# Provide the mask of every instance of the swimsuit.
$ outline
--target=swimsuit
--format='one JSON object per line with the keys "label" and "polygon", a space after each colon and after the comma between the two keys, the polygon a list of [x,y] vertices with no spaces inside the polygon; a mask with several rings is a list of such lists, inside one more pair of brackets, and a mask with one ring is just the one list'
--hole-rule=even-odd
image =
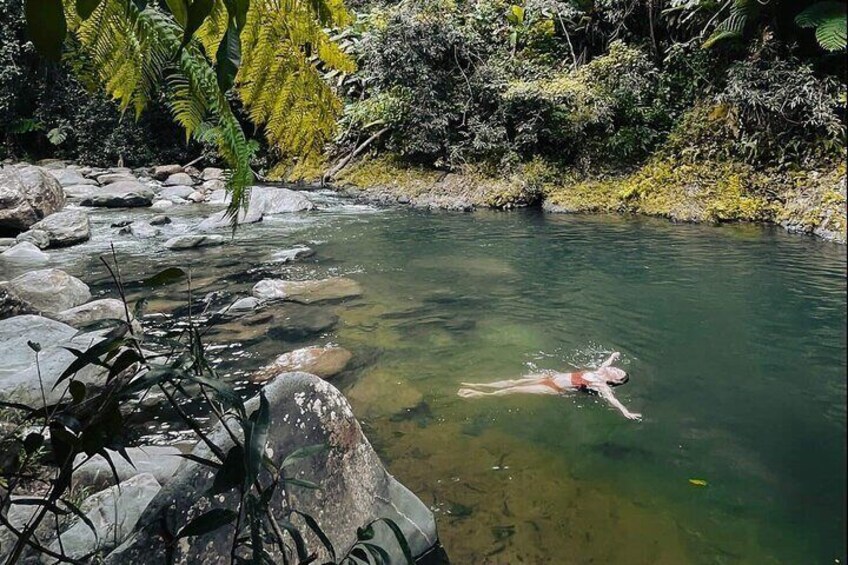
{"label": "swimsuit", "polygon": [[[538,383],[553,389],[559,393],[564,393],[570,390],[577,389],[589,389],[591,385],[596,383],[597,379],[593,372],[576,371],[569,373],[552,373],[542,378]],[[561,384],[561,381],[567,379],[567,384]]]}

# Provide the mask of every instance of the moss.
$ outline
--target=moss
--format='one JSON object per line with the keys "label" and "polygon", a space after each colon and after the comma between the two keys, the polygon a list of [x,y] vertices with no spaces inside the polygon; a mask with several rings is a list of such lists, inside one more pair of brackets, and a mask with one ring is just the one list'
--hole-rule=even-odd
{"label": "moss", "polygon": [[410,196],[418,195],[437,182],[444,173],[423,167],[405,164],[394,156],[388,155],[375,158],[361,160],[350,165],[339,174],[337,180],[341,184],[351,185],[366,190],[377,188],[392,188]]}

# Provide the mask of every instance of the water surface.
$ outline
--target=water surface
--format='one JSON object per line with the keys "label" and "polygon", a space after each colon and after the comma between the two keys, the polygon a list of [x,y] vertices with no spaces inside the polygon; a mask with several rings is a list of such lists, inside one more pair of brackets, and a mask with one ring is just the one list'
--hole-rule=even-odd
{"label": "water surface", "polygon": [[[310,278],[342,274],[358,280],[366,290],[360,299],[315,308],[340,317],[336,327],[307,343],[339,343],[355,353],[353,366],[333,382],[348,396],[370,439],[395,475],[435,511],[444,546],[455,563],[844,563],[846,515],[846,248],[757,226],[706,227],[635,218],[547,215],[534,211],[451,214],[357,206],[319,193],[320,212],[276,217],[241,229],[230,246],[202,251],[168,252],[158,240],[141,242],[116,234],[110,223],[150,212],[95,211],[95,239],[89,244],[53,253],[55,264],[91,283],[96,294],[115,294],[96,256],[114,243],[125,279],[136,281],[174,263],[192,267],[195,313],[206,295],[212,305],[230,302],[263,277]],[[592,397],[506,397],[464,400],[455,395],[460,382],[500,380],[543,368],[562,370],[595,364],[611,350],[621,351],[630,382],[616,391],[621,400],[645,419],[632,423]],[[209,334],[215,360],[234,380],[300,343],[234,322]],[[160,326],[185,303],[185,289],[170,287],[155,292],[147,325]],[[301,242],[315,248],[317,256],[292,266],[273,263],[272,252]],[[166,235],[181,232],[197,220],[198,206],[175,211]],[[12,277],[18,269],[3,263],[0,278]],[[707,480],[707,487],[691,486],[691,478]]]}

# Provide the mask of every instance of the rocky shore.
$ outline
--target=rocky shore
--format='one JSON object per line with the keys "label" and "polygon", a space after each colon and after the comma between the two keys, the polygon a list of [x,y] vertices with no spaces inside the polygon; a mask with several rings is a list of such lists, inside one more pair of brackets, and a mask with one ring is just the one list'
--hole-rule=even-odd
{"label": "rocky shore", "polygon": [[[143,169],[97,169],[47,161],[39,166],[24,164],[0,167],[0,268],[7,264],[22,273],[0,284],[0,400],[35,405],[59,401],[67,393],[68,383],[58,378],[76,358],[67,348],[84,350],[102,341],[105,329],[87,329],[93,322],[126,318],[125,304],[115,297],[95,297],[86,282],[50,265],[52,254],[62,247],[85,246],[93,235],[88,211],[95,208],[148,209],[144,215],[112,226],[114,236],[147,241],[173,256],[177,265],[184,254],[204,253],[203,248],[229,244],[230,221],[219,208],[227,202],[223,170],[172,165]],[[343,371],[353,358],[350,352],[333,344],[309,345],[309,339],[333,326],[338,320],[321,308],[322,303],[340,304],[364,292],[357,281],[344,277],[292,281],[267,276],[256,281],[248,295],[229,300],[212,314],[221,322],[216,331],[273,332],[278,326],[298,348],[282,353],[248,379],[263,388],[273,415],[267,455],[273,458],[305,446],[325,444],[329,449],[290,468],[293,476],[319,483],[321,490],[294,493],[296,507],[316,518],[335,547],[341,550],[356,542],[356,528],[378,518],[390,518],[401,527],[416,557],[430,553],[438,543],[434,517],[426,505],[388,473],[368,441],[343,394],[326,381]],[[95,552],[108,563],[160,562],[166,546],[158,525],[165,514],[187,520],[213,506],[235,508],[234,497],[205,497],[211,479],[206,467],[181,457],[184,452],[207,458],[206,447],[184,442],[163,446],[141,445],[129,450],[132,466],[116,456],[118,484],[105,460],[98,456],[82,463],[76,476],[78,492],[88,493],[80,505],[85,517],[61,514],[58,538],[53,520],[35,534],[41,543],[76,558]],[[306,194],[284,188],[252,187],[249,207],[238,219],[245,224],[261,221],[266,216],[315,210],[316,206]],[[217,562],[229,553],[233,526],[179,545],[175,562]],[[201,206],[218,205],[185,233],[171,233],[168,211],[180,206]],[[4,500],[1,510],[14,527],[23,527],[37,507]],[[74,376],[89,387],[102,387],[107,377],[106,370],[94,364]],[[289,263],[311,257],[315,252],[303,245],[277,251],[274,262]],[[388,529],[376,528],[376,541],[397,559],[401,552]],[[0,527],[0,561],[13,546],[13,534]],[[306,540],[322,560],[329,557],[314,534]],[[138,397],[138,405],[153,406],[162,399]],[[212,432],[222,445],[231,441],[221,429]],[[145,332],[144,321],[132,319],[137,332]],[[282,498],[271,505],[283,512]],[[84,521],[95,524],[96,536]],[[26,562],[38,562],[31,554]]]}

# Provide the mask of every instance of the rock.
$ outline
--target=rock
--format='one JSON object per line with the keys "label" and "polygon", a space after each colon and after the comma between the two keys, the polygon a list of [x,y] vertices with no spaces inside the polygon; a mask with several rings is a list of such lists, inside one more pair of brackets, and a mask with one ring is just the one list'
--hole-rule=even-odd
{"label": "rock", "polygon": [[[117,451],[107,450],[112,459],[119,481],[125,481],[135,476],[145,473],[151,474],[159,483],[164,485],[170,481],[184,459],[180,456],[183,452],[177,446],[141,446],[125,448],[132,462],[131,466]],[[74,476],[78,483],[96,488],[104,488],[115,484],[113,472],[107,460],[99,454],[85,462],[85,454],[80,454],[75,461],[75,465],[81,465]]]}
{"label": "rock", "polygon": [[160,230],[147,222],[139,221],[134,221],[129,227],[130,234],[139,239],[147,239],[155,237],[160,234]]}
{"label": "rock", "polygon": [[57,313],[54,317],[57,320],[74,327],[79,328],[97,321],[108,319],[126,320],[126,311],[123,302],[117,299],[107,298],[92,301]]}
{"label": "rock", "polygon": [[[328,383],[315,376],[304,373],[294,373],[274,380],[263,388],[270,407],[271,421],[266,453],[279,465],[286,455],[301,447],[318,444],[326,445],[328,449],[288,466],[290,476],[312,480],[320,486],[320,490],[290,489],[292,506],[314,517],[335,548],[341,553],[356,541],[356,529],[379,518],[387,518],[399,525],[415,557],[421,556],[438,542],[434,516],[417,497],[388,474],[361,429],[343,395]],[[179,529],[192,518],[213,507],[236,508],[238,494],[233,491],[213,497],[207,494],[215,476],[206,466],[188,460],[169,484],[164,487],[145,511],[133,536],[106,558],[106,565],[166,562],[166,543],[162,536],[162,520],[169,515],[173,529]],[[205,535],[185,538],[172,546],[174,563],[217,563],[230,553],[234,526],[230,524]],[[377,523],[373,542],[388,551],[388,563],[402,563],[403,557],[387,526]],[[316,537],[298,516],[292,518],[302,530],[310,553],[316,551],[319,564],[329,559],[328,553]],[[233,444],[221,427],[212,432],[212,440],[226,452]],[[276,491],[268,506],[282,518],[285,506],[283,492]],[[194,454],[206,458],[213,457],[204,446],[198,446]],[[258,403],[255,399],[248,403],[248,410],[254,410]],[[283,557],[271,553],[272,561],[281,562]],[[274,553],[275,548],[269,543],[265,548]]]}
{"label": "rock", "polygon": [[[291,304],[272,312],[272,317],[269,321],[269,326],[265,333],[272,339],[289,343],[302,341],[317,337],[333,328],[338,322],[338,316],[322,308]],[[251,324],[251,319],[241,320],[245,324]]]}
{"label": "rock", "polygon": [[219,168],[212,167],[208,167],[204,168],[200,176],[202,180],[206,181],[215,180],[224,180],[224,170]]}
{"label": "rock", "polygon": [[192,177],[193,178],[200,178],[201,172],[198,168],[192,165],[189,165],[184,168],[185,173]]}
{"label": "rock", "polygon": [[130,225],[135,221],[133,220],[127,219],[125,220],[120,220],[116,222],[110,224],[110,227],[115,228],[122,228],[126,227]]}
{"label": "rock", "polygon": [[4,233],[13,235],[26,230],[40,219],[61,209],[65,203],[64,193],[57,180],[40,168],[28,166],[17,169],[10,167],[0,167],[0,234]]}
{"label": "rock", "polygon": [[4,251],[0,255],[4,259],[17,262],[28,263],[43,263],[49,261],[49,257],[46,253],[42,252],[40,248],[27,241],[23,241]]}
{"label": "rock", "polygon": [[[222,229],[232,229],[232,221],[225,211],[221,211],[201,221],[194,229],[196,232],[207,232]],[[238,224],[246,224],[255,223],[261,221],[263,217],[261,211],[259,211],[248,208],[247,210],[241,209],[238,216]]]}
{"label": "rock", "polygon": [[62,532],[48,549],[74,559],[80,559],[93,552],[105,553],[124,542],[128,538],[149,503],[160,492],[160,485],[151,473],[143,473],[124,481],[117,485],[90,496],[81,503],[80,509],[88,519],[90,525],[77,516],[68,529]]}
{"label": "rock", "polygon": [[64,189],[71,186],[92,185],[97,185],[97,181],[89,178],[85,178],[79,171],[67,168],[62,168],[58,169],[48,169],[49,174],[55,178]]}
{"label": "rock", "polygon": [[172,207],[175,203],[171,201],[167,200],[159,200],[154,202],[151,206],[151,210],[161,210],[166,209]]}
{"label": "rock", "polygon": [[212,204],[219,205],[228,204],[229,200],[229,196],[224,188],[223,188],[213,190],[207,197],[207,203]]}
{"label": "rock", "polygon": [[206,199],[205,195],[199,191],[194,191],[185,199],[191,202],[197,203],[202,202]]}
{"label": "rock", "polygon": [[170,200],[176,198],[183,200],[188,198],[195,190],[189,186],[177,185],[179,186],[169,186],[162,189],[159,193],[159,197]]}
{"label": "rock", "polygon": [[118,173],[108,173],[98,176],[97,181],[103,186],[120,182],[138,182],[138,179],[130,173],[116,172]]}
{"label": "rock", "polygon": [[0,320],[16,316],[31,314],[37,314],[37,310],[32,305],[8,292],[9,291],[0,285]]}
{"label": "rock", "polygon": [[63,188],[66,198],[73,200],[80,200],[90,196],[97,191],[98,187],[94,184],[87,184],[83,185],[72,185]]}
{"label": "rock", "polygon": [[137,182],[131,181],[122,181],[111,184],[96,191],[81,200],[81,206],[117,208],[118,207],[139,207],[148,206],[152,203],[153,193],[151,189]]}
{"label": "rock", "polygon": [[356,281],[342,277],[335,277],[321,280],[293,281],[267,279],[260,281],[253,287],[252,294],[261,300],[284,299],[305,304],[328,300],[338,300],[362,295],[362,289]]}
{"label": "rock", "polygon": [[150,225],[155,226],[166,225],[172,222],[171,218],[165,215],[160,214],[153,217],[149,222]]}
{"label": "rock", "polygon": [[89,240],[91,235],[90,221],[87,213],[77,210],[65,210],[50,215],[33,225],[32,230],[42,230],[48,235],[49,247],[66,247]]}
{"label": "rock", "polygon": [[183,172],[180,172],[169,175],[163,183],[164,186],[190,186],[194,184],[193,179],[187,174]]}
{"label": "rock", "polygon": [[302,246],[275,252],[272,256],[272,262],[287,263],[292,262],[296,260],[313,256],[316,253],[309,247]]}
{"label": "rock", "polygon": [[41,249],[47,249],[50,245],[50,239],[48,233],[42,230],[36,229],[31,229],[20,234],[15,238],[18,243],[26,242],[30,243]]}
{"label": "rock", "polygon": [[90,300],[91,296],[88,286],[80,280],[59,269],[44,269],[29,272],[12,279],[7,285],[8,290],[19,298],[27,302],[40,311],[51,313],[55,313],[78,306]]}
{"label": "rock", "polygon": [[225,190],[226,185],[223,180],[214,179],[205,181],[201,185],[201,190],[206,193],[211,193],[220,190]]}
{"label": "rock", "polygon": [[166,241],[164,245],[167,248],[173,250],[179,250],[221,245],[225,242],[225,237],[218,235],[197,235],[189,234],[174,237]]}
{"label": "rock", "polygon": [[270,364],[251,376],[250,380],[255,383],[259,383],[267,381],[282,373],[286,373],[302,371],[313,374],[325,379],[332,377],[344,370],[353,355],[342,347],[328,345],[323,347],[307,347],[283,354],[278,357]]}
{"label": "rock", "polygon": [[[252,186],[250,190],[250,197],[248,210],[266,215],[313,210],[316,206],[304,194],[289,189],[263,186]],[[214,204],[229,204],[231,197],[226,191],[215,190],[208,198],[208,202]]]}
{"label": "rock", "polygon": [[[3,362],[0,366],[0,399],[41,407],[43,393],[48,404],[58,402],[65,394],[70,378],[56,386],[59,376],[77,358],[64,347],[71,347],[83,351],[98,343],[102,339],[100,331],[76,336],[77,329],[58,321],[34,315],[22,315],[0,320],[0,358]],[[107,370],[95,365],[89,365],[76,373],[73,379],[87,384],[100,385],[105,381]],[[36,354],[28,345],[29,341],[42,345],[36,365]]]}
{"label": "rock", "polygon": [[163,181],[172,175],[184,172],[183,171],[183,167],[177,164],[171,164],[169,165],[164,165],[153,167],[151,175],[155,180]]}
{"label": "rock", "polygon": [[236,301],[225,310],[228,312],[241,312],[254,310],[258,307],[260,303],[258,299],[251,297],[246,297],[240,299]]}

